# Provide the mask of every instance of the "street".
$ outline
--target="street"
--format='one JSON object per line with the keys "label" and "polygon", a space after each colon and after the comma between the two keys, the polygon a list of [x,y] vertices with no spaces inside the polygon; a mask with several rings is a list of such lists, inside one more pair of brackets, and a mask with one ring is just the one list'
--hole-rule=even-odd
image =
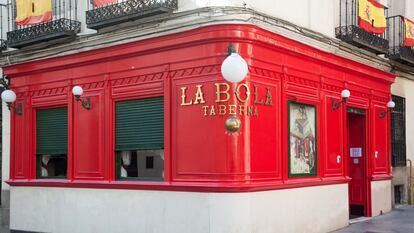
{"label": "street", "polygon": [[392,212],[379,216],[373,218],[366,221],[356,223],[352,224],[348,227],[334,232],[335,233],[414,233],[414,205],[406,206],[395,208]]}

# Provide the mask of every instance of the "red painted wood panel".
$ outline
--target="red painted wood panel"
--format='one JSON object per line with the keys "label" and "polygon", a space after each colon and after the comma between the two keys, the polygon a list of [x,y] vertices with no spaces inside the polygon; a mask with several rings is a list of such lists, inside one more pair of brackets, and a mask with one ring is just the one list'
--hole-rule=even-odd
{"label": "red painted wood panel", "polygon": [[372,155],[374,163],[373,164],[373,174],[387,174],[389,165],[389,143],[390,132],[389,134],[389,113],[382,118],[380,116],[381,113],[388,110],[382,105],[374,105],[374,113],[372,117],[373,123],[374,124],[373,131],[373,142]]}
{"label": "red painted wood panel", "polygon": [[[30,114],[27,113],[28,108],[26,108],[27,104],[27,100],[24,98],[17,98],[16,103],[14,104],[22,104],[23,108],[23,115],[18,115],[11,111],[11,117],[12,121],[11,130],[11,144],[14,145],[11,149],[11,163],[12,178],[21,179],[29,179],[30,168],[29,163],[30,163],[29,142],[30,133],[29,129],[30,125],[29,123],[30,119]],[[14,105],[12,106],[18,106]]]}
{"label": "red painted wood panel", "polygon": [[[243,172],[240,166],[244,164],[242,152],[243,150],[242,138],[235,135],[226,134],[224,126],[224,121],[226,117],[223,112],[216,107],[216,96],[215,92],[216,88],[215,83],[220,79],[216,79],[204,77],[195,79],[185,79],[173,80],[172,85],[172,136],[173,149],[172,158],[173,180],[192,179],[215,179],[217,180],[229,178],[225,174],[230,174],[235,172],[239,173]],[[195,104],[186,106],[182,106],[182,92],[181,88],[186,88],[187,97],[184,101],[184,103],[194,102],[196,90],[195,84],[203,82],[202,90],[206,93],[204,97],[205,101],[208,106],[214,106],[214,108],[203,109],[201,104]],[[247,129],[243,126],[242,133],[244,134]],[[234,99],[229,100],[234,104]]]}
{"label": "red painted wood panel", "polygon": [[[346,106],[342,105],[339,109],[333,110],[332,107],[332,101],[338,102],[342,100],[336,95],[326,94],[324,97],[325,106],[324,119],[326,127],[322,127],[324,132],[322,132],[324,141],[323,143],[326,157],[325,156],[324,172],[325,176],[334,176],[343,175],[342,171],[343,167],[342,165],[346,155],[343,148],[343,133],[344,135],[343,127],[344,123],[343,118],[343,113],[346,109]],[[339,157],[339,162],[338,159],[338,155]]]}
{"label": "red painted wood panel", "polygon": [[91,107],[89,110],[82,107],[81,102],[74,102],[73,105],[74,109],[73,114],[74,127],[73,136],[73,144],[74,148],[73,152],[74,174],[74,179],[104,179],[104,148],[104,119],[105,115],[104,100],[104,90],[98,90],[88,91],[86,90],[83,98],[90,97]]}
{"label": "red painted wood panel", "polygon": [[[250,172],[252,174],[252,178],[258,178],[269,177],[273,179],[281,179],[281,157],[280,150],[282,146],[281,143],[281,128],[278,123],[280,118],[280,112],[276,110],[280,108],[280,87],[279,80],[261,80],[259,81],[251,82],[251,90],[252,94],[249,105],[253,106],[257,106],[258,112],[258,116],[254,117],[250,117],[249,125],[245,126],[250,128],[250,134],[245,135],[246,144],[250,143],[250,147],[248,151],[249,155],[246,154],[246,159],[250,159]],[[266,102],[269,93],[272,101],[271,105]],[[245,173],[249,172],[247,169]]]}

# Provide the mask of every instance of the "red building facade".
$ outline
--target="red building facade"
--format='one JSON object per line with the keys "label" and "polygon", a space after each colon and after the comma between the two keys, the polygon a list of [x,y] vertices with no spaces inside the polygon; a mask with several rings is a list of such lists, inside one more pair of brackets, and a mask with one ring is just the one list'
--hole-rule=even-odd
{"label": "red building facade", "polygon": [[[202,192],[247,192],[350,183],[350,187],[359,185],[360,191],[349,190],[350,203],[360,201],[367,216],[371,215],[371,182],[390,179],[390,129],[388,113],[382,117],[387,110],[386,104],[390,99],[390,86],[394,80],[394,75],[373,68],[299,43],[251,25],[214,25],[179,33],[96,50],[4,67],[4,73],[11,77],[11,87],[17,94],[17,102],[23,105],[23,115],[12,114],[10,185],[15,186],[164,190]],[[133,181],[116,179],[115,126],[115,106],[119,101],[164,97],[164,175],[162,181]],[[67,179],[36,179],[36,110],[67,107],[68,119]],[[225,82],[219,69],[227,54],[227,47],[230,42],[249,65],[249,74],[245,81],[235,84]],[[309,106],[309,111],[314,113],[311,137],[302,132],[303,141],[292,143],[292,114],[296,106]],[[80,85],[85,91],[83,97],[90,97],[91,108],[87,110],[73,98],[71,91],[74,85]],[[292,152],[312,167],[306,175],[292,170]],[[241,130],[233,134],[225,130],[224,123],[228,116],[237,116],[242,122]],[[351,93],[349,100],[334,110],[333,104],[341,101],[341,92],[347,88]],[[350,155],[350,148],[360,148],[358,161]],[[360,178],[353,177],[356,170],[364,172]],[[360,117],[355,122],[353,112]]]}

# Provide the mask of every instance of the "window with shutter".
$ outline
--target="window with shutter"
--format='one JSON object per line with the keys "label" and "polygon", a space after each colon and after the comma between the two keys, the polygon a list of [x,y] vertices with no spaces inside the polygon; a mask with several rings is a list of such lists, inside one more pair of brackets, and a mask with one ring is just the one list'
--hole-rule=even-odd
{"label": "window with shutter", "polygon": [[67,140],[68,136],[68,123],[67,106],[62,108],[56,108],[37,110],[36,113],[36,134],[37,174],[37,178],[65,178],[67,174],[67,150],[68,144]]}
{"label": "window with shutter", "polygon": [[115,113],[115,139],[116,167],[117,179],[126,180],[130,179],[135,180],[163,180],[164,174],[164,101],[163,97],[148,98],[116,102]]}

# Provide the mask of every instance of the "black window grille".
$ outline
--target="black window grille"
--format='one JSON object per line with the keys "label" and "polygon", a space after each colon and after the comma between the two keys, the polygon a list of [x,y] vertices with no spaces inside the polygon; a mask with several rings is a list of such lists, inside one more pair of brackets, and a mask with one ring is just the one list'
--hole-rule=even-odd
{"label": "black window grille", "polygon": [[393,95],[392,98],[395,103],[395,107],[391,113],[391,144],[392,149],[391,160],[393,167],[402,167],[406,166],[406,135],[405,122],[406,118],[405,107],[405,98],[398,96]]}

